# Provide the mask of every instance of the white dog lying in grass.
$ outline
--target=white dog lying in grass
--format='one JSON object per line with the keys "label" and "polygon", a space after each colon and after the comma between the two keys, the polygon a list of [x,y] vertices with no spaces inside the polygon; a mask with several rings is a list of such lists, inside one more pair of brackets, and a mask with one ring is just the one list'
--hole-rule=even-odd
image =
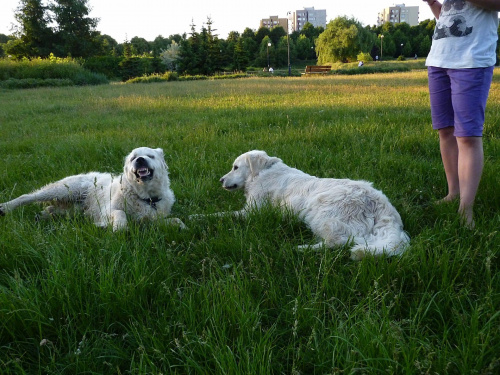
{"label": "white dog lying in grass", "polygon": [[352,243],[351,258],[358,260],[369,254],[374,255],[394,255],[401,254],[409,242],[409,237],[403,230],[403,225],[399,214],[382,192],[373,188],[369,182],[344,179],[318,178],[286,165],[278,158],[269,156],[263,151],[250,151],[238,157],[233,164],[232,170],[220,179],[223,188],[229,191],[244,189],[246,197],[246,207],[232,214],[244,215],[253,207],[258,208],[267,201],[276,206],[288,208],[307,224],[314,234],[323,241],[310,247],[315,248],[323,246],[331,247]]}
{"label": "white dog lying in grass", "polygon": [[[115,176],[108,173],[93,172],[71,176],[47,185],[36,191],[21,196],[8,202],[0,204],[0,215],[4,215],[18,207],[36,202],[52,202],[53,205],[46,208],[42,215],[46,217],[55,214],[61,214],[74,207],[82,209],[87,216],[91,217],[95,224],[102,227],[112,225],[114,231],[126,228],[128,215],[132,220],[154,219],[167,217],[175,200],[170,184],[167,167],[162,148],[153,149],[146,147],[135,148],[125,159],[123,174]],[[184,224],[176,218],[166,220],[183,228]]]}

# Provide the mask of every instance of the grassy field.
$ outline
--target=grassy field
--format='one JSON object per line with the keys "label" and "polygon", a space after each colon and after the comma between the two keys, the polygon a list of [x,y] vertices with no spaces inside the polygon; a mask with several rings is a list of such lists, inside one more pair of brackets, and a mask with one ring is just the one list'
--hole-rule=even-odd
{"label": "grassy field", "polygon": [[268,208],[245,219],[209,218],[190,224],[185,232],[157,223],[131,226],[127,232],[118,233],[96,228],[84,216],[37,223],[34,218],[40,207],[30,205],[0,219],[0,374],[496,374],[500,373],[500,192],[500,72],[496,72],[488,106],[484,137],[485,167],[476,206],[476,230],[461,228],[454,204],[437,206],[432,203],[446,194],[445,178],[439,154],[437,134],[431,130],[426,72],[299,78],[259,78],[84,87],[43,88],[32,90],[0,90],[0,147],[2,158],[0,203],[64,176],[94,170],[120,173],[124,156],[137,146],[163,147],[176,199],[173,215],[186,221],[188,215],[241,209],[244,194],[223,192],[218,181],[238,155],[251,149],[261,149],[291,165],[316,176],[370,180],[386,194],[400,213],[413,242],[403,257],[350,261],[347,248],[297,252],[296,246],[315,242],[307,228],[295,218]]}

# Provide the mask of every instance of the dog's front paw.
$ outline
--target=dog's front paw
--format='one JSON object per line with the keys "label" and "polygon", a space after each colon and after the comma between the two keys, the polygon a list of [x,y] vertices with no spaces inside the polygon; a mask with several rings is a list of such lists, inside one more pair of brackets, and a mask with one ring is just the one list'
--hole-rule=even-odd
{"label": "dog's front paw", "polygon": [[183,230],[189,228],[178,218],[170,218],[166,220],[169,225],[174,225],[179,227],[179,229]]}
{"label": "dog's front paw", "polygon": [[352,250],[351,249],[351,254],[350,256],[351,260],[357,261],[361,261],[364,258],[369,254],[365,249],[358,249],[360,248]]}

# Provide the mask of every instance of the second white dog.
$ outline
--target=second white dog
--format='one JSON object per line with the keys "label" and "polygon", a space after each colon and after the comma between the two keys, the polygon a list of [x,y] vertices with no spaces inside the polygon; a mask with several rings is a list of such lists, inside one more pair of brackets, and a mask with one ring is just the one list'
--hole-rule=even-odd
{"label": "second white dog", "polygon": [[244,215],[252,206],[257,208],[267,202],[277,206],[289,209],[305,222],[316,236],[321,238],[321,242],[311,247],[315,248],[323,246],[331,247],[352,243],[351,258],[358,260],[369,254],[374,255],[385,254],[389,256],[401,254],[409,242],[409,237],[404,231],[400,215],[382,192],[373,188],[370,182],[345,179],[318,178],[286,165],[278,158],[269,156],[263,151],[254,150],[241,155],[234,161],[232,170],[220,179],[224,189],[231,191],[244,189],[246,197],[246,207],[234,214]]}
{"label": "second white dog", "polygon": [[163,219],[182,228],[186,227],[179,218],[166,218],[169,214],[175,200],[168,175],[168,169],[164,159],[163,149],[157,148],[140,147],[133,150],[125,159],[123,173],[119,175],[112,175],[108,173],[93,172],[71,176],[45,186],[29,194],[25,194],[10,201],[0,204],[0,216],[4,215],[18,207],[37,202],[53,202],[42,213],[43,217],[63,213],[72,208],[81,210],[94,221],[97,226],[103,227],[111,225],[114,231],[125,229],[127,225],[127,217],[135,221]]}

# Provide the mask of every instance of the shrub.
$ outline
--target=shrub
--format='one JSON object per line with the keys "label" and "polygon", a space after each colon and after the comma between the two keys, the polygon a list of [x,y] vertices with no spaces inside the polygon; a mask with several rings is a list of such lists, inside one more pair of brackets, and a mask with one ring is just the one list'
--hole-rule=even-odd
{"label": "shrub", "polygon": [[41,79],[35,78],[17,79],[11,78],[7,80],[0,81],[0,87],[7,89],[21,89],[43,87],[57,87],[70,86],[74,85],[74,82],[68,79]]}
{"label": "shrub", "polygon": [[79,86],[88,85],[97,85],[110,83],[109,82],[107,78],[104,74],[94,73],[87,71],[83,71],[79,72],[72,77],[71,79],[74,83],[76,85],[81,85]]}
{"label": "shrub", "polygon": [[[0,60],[0,81],[14,80],[19,81],[14,84],[15,81],[2,85],[2,87],[18,88],[40,86],[51,86],[58,82],[65,82],[64,85],[69,82],[78,85],[90,85],[105,84],[109,82],[104,75],[91,72],[82,67],[77,61],[69,58],[59,58],[52,55],[47,59],[36,58],[32,60],[24,59],[20,61],[5,60]],[[42,80],[47,80],[47,83],[43,83]]]}
{"label": "shrub", "polygon": [[361,69],[357,68],[340,69],[333,71],[332,70],[333,74],[342,75],[351,75],[366,74],[381,73],[402,72],[406,72],[411,70],[411,68],[407,66],[403,65],[391,65],[381,66],[377,65],[375,66],[365,66]]}
{"label": "shrub", "polygon": [[155,73],[163,73],[166,71],[166,67],[162,64],[160,58],[144,57],[131,57],[123,60],[119,63],[120,69],[120,75],[123,81],[127,81],[133,78],[137,77],[141,77],[147,75],[151,75]]}
{"label": "shrub", "polygon": [[163,82],[168,80],[163,76],[158,74],[153,74],[153,75],[138,77],[133,78],[126,81],[126,83],[144,83]]}
{"label": "shrub", "polygon": [[249,75],[245,73],[237,73],[235,74],[219,75],[213,76],[213,79],[227,79],[244,78],[249,77]]}
{"label": "shrub", "polygon": [[167,81],[174,81],[178,80],[179,77],[177,73],[175,72],[165,72],[163,76]]}
{"label": "shrub", "polygon": [[357,61],[369,62],[374,60],[373,59],[369,53],[364,53],[362,52],[357,55]]}
{"label": "shrub", "polygon": [[83,67],[95,73],[104,74],[108,79],[117,78],[121,78],[122,76],[120,65],[124,58],[123,57],[105,56],[95,57],[89,58],[83,61],[82,64]]}

